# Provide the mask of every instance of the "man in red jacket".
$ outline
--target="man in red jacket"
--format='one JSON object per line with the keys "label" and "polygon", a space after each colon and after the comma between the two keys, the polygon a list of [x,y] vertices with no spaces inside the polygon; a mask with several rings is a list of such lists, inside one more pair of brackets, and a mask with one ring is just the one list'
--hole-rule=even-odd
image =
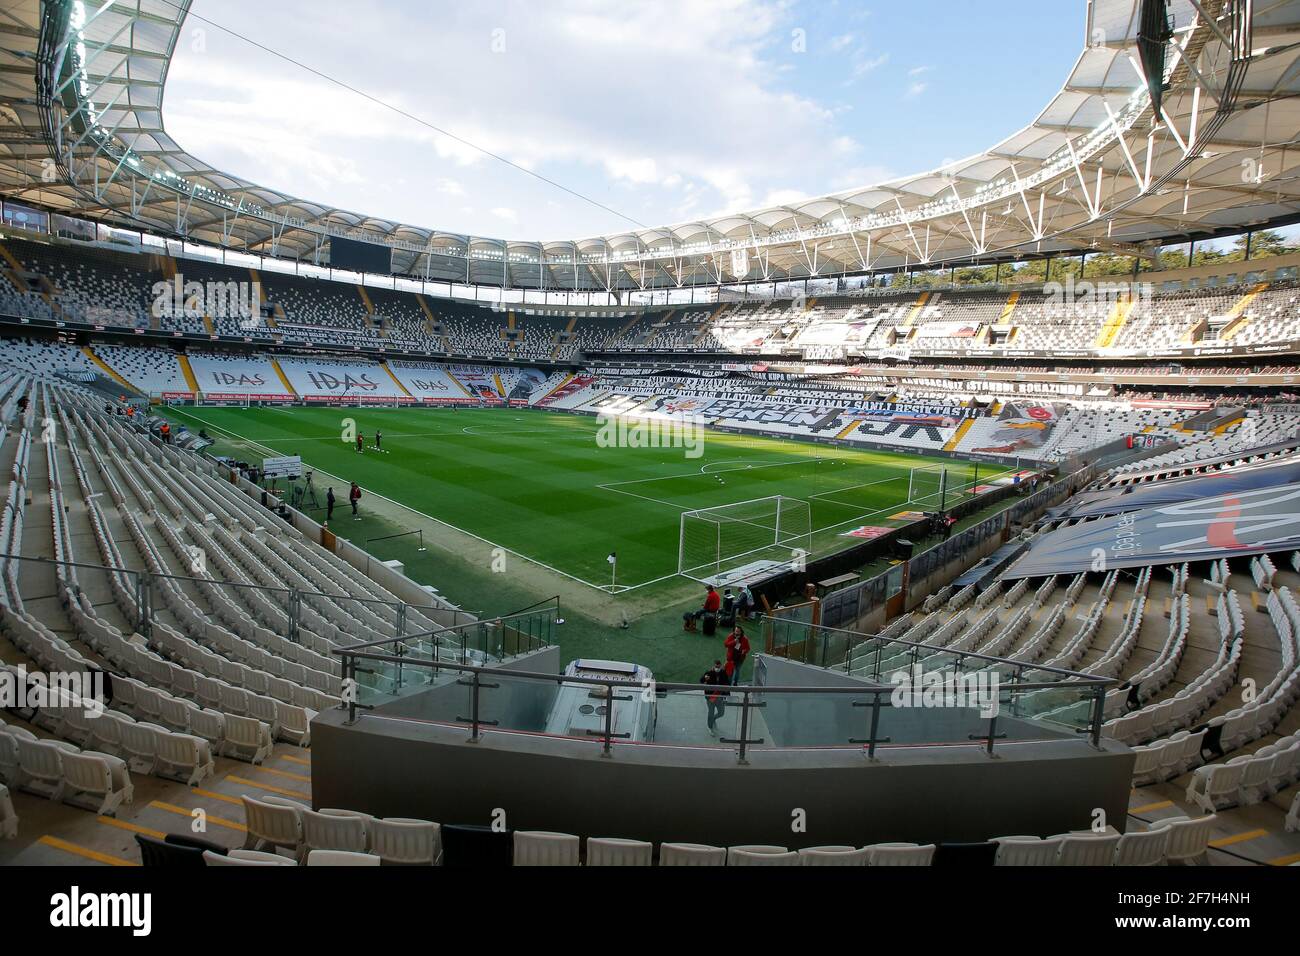
{"label": "man in red jacket", "polygon": [[712,614],[716,616],[721,605],[721,598],[712,584],[707,586],[706,596],[702,607],[694,612],[687,612],[684,616],[685,631],[696,631],[696,622],[707,614]]}
{"label": "man in red jacket", "polygon": [[726,671],[731,684],[737,686],[740,682],[741,670],[750,651],[750,643],[742,628],[738,624],[724,642],[726,650]]}
{"label": "man in red jacket", "polygon": [[359,520],[357,508],[357,504],[361,496],[360,488],[356,482],[352,482],[349,494],[349,498],[353,514],[354,520]]}

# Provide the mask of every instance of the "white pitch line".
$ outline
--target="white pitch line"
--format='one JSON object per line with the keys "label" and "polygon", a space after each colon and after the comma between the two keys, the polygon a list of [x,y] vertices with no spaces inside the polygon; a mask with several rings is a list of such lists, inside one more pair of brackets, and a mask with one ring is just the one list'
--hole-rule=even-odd
{"label": "white pitch line", "polygon": [[829,491],[810,495],[810,497],[817,498],[825,498],[829,501],[844,506],[853,507],[843,502],[835,501],[827,496],[835,495],[858,488],[872,486],[892,481],[904,480],[905,476],[900,474],[870,482],[865,482],[847,486]]}
{"label": "white pitch line", "polygon": [[[581,584],[609,594],[609,585],[595,584],[529,556],[411,507],[372,490],[368,489],[367,493],[435,523],[465,535],[485,544]],[[214,424],[196,415],[174,408],[177,413],[191,418],[237,439],[274,454],[277,450],[226,428]],[[631,590],[674,577],[679,576],[675,573],[625,587],[618,591]],[[329,477],[333,477],[342,482],[343,478],[317,467],[313,470]]]}
{"label": "white pitch line", "polygon": [[818,459],[793,459],[789,461],[734,468],[704,473],[699,471],[687,473],[682,473],[642,479],[637,479],[606,483],[599,487],[607,487],[611,490],[614,490],[613,486],[620,485],[645,483],[682,478],[698,478],[702,473],[712,475],[729,473],[735,471],[755,470],[794,464],[807,464],[811,461],[814,462]]}

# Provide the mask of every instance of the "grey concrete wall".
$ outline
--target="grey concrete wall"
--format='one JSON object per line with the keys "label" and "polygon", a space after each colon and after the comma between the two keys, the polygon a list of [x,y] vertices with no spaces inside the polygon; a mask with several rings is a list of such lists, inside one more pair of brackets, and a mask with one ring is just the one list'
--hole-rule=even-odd
{"label": "grey concrete wall", "polygon": [[[754,750],[744,766],[730,749],[639,744],[615,745],[612,757],[602,757],[599,743],[486,730],[479,742],[470,742],[465,728],[367,715],[347,727],[345,711],[328,711],[313,721],[313,804],[451,823],[488,824],[496,810],[504,810],[508,827],[665,841],[691,841],[717,844],[770,843],[791,847],[893,841],[971,841],[1009,834],[1049,834],[1090,826],[1094,808],[1103,808],[1110,823],[1123,830],[1134,757],[1128,749],[1109,741],[1100,752],[1081,740],[1003,744],[992,758],[973,746],[893,748],[872,763],[860,749]],[[790,820],[797,809],[806,813],[807,831],[793,833]]]}

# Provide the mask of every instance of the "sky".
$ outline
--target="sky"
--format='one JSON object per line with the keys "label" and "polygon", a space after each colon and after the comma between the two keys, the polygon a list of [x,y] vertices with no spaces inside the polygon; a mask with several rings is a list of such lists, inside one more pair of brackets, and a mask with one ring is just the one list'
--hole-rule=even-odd
{"label": "sky", "polygon": [[524,241],[575,239],[771,205],[923,172],[991,147],[1031,121],[1063,84],[1085,42],[1083,0],[849,2],[843,0],[369,0],[363,4],[308,3],[301,0],[195,0],[177,45],[164,94],[164,127],[184,149],[213,167],[303,199],[406,224]]}

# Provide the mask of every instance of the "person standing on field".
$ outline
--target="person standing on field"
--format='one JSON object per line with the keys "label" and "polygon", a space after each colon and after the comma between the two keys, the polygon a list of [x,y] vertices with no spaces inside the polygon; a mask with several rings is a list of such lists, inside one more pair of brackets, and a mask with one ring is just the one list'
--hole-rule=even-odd
{"label": "person standing on field", "polygon": [[356,449],[358,453],[363,452],[363,448],[364,438],[363,433],[358,431],[356,438]]}
{"label": "person standing on field", "polygon": [[375,449],[378,451],[382,450],[382,432],[377,428],[375,438]]}
{"label": "person standing on field", "polygon": [[351,483],[349,495],[354,520],[359,520],[358,509],[358,502],[361,496],[361,492],[358,485],[355,481]]}
{"label": "person standing on field", "polygon": [[333,511],[335,507],[336,499],[333,491],[332,486],[327,489],[327,523],[332,520]]}

